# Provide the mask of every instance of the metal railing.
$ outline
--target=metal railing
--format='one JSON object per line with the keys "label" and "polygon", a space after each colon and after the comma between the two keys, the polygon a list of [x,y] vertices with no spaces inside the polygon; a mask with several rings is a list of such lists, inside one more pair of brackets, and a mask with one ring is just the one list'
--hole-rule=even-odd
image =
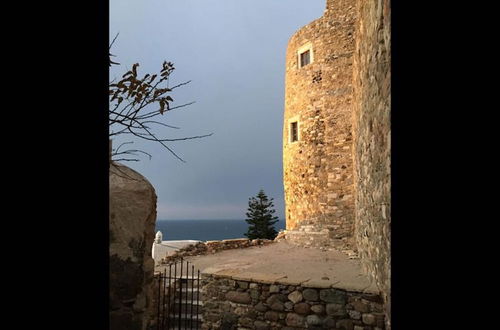
{"label": "metal railing", "polygon": [[194,265],[181,259],[167,265],[163,271],[156,275],[156,279],[158,286],[158,290],[156,298],[157,307],[156,312],[156,330],[185,329],[199,329],[202,320],[200,315],[201,311],[200,294],[200,271],[195,272]]}

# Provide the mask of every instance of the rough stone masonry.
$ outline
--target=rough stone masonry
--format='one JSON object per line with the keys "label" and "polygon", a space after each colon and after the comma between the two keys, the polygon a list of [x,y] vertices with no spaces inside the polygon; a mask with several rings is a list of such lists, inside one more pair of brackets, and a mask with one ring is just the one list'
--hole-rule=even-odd
{"label": "rough stone masonry", "polygon": [[384,297],[387,325],[390,329],[390,236],[391,220],[390,181],[391,145],[390,136],[391,36],[390,21],[391,15],[390,0],[327,0],[326,9],[323,16],[298,30],[289,41],[286,59],[285,107],[283,129],[283,154],[285,205],[287,227],[286,240],[302,246],[315,247],[332,246],[341,250],[353,250],[358,253],[365,271],[378,285]]}
{"label": "rough stone masonry", "polygon": [[[322,17],[303,27],[294,34],[289,41],[286,59],[285,104],[283,139],[283,156],[286,217],[288,235],[293,241],[294,231],[300,231],[302,227],[307,226],[307,232],[316,233],[317,245],[325,246],[337,239],[353,238],[354,208],[352,142],[352,106],[353,98],[352,67],[354,48],[354,34],[356,18],[355,0],[327,1],[327,9]],[[293,122],[298,124],[298,141],[292,141],[291,133]],[[309,51],[310,63],[302,66],[301,55]]]}
{"label": "rough stone masonry", "polygon": [[202,280],[203,310],[203,320],[202,330],[247,330],[252,329],[259,330],[328,329],[353,330],[384,330],[384,318],[382,301],[379,295],[328,288],[315,288],[299,285],[274,284],[248,281],[238,281],[222,276],[204,275]]}
{"label": "rough stone masonry", "polygon": [[386,308],[387,329],[390,329],[391,293],[390,279],[391,271],[390,237],[391,229],[391,124],[390,120],[391,106],[391,19],[390,0],[365,1],[359,0],[357,5],[358,19],[356,26],[356,53],[354,57],[354,78],[355,96],[353,116],[355,179],[355,232],[357,248],[364,270],[376,283],[382,292]]}

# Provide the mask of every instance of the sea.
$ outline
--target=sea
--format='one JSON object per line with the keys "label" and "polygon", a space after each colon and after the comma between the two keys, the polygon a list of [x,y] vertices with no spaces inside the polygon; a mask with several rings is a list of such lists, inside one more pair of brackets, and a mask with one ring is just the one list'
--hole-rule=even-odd
{"label": "sea", "polygon": [[[216,220],[156,220],[156,231],[161,231],[163,236],[163,240],[198,240],[202,241],[241,238],[246,238],[245,234],[248,229],[248,223],[243,219],[220,220],[214,219]],[[283,219],[279,219],[274,226],[277,232],[286,227],[285,220]]]}

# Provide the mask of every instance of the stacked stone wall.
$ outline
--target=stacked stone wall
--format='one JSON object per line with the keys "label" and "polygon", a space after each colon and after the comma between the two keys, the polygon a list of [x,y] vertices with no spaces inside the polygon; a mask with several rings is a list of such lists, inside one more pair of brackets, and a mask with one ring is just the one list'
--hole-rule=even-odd
{"label": "stacked stone wall", "polygon": [[[327,238],[338,239],[353,236],[354,209],[352,145],[353,138],[351,128],[353,95],[352,76],[352,64],[356,13],[355,0],[329,1],[325,15],[300,29],[289,41],[286,58],[285,109],[283,132],[283,152],[284,182],[287,230],[299,230],[303,226],[312,226],[311,232],[322,232],[327,229]],[[309,44],[312,46],[312,63],[299,68],[298,50]],[[296,120],[299,124],[299,141],[290,143],[289,123]]]}
{"label": "stacked stone wall", "polygon": [[203,318],[202,330],[248,330],[252,329],[259,330],[337,329],[352,330],[379,330],[384,329],[384,318],[382,301],[380,295],[348,291],[326,287],[320,288],[274,283],[266,283],[254,281],[239,281],[227,277],[204,274],[202,278]]}
{"label": "stacked stone wall", "polygon": [[175,252],[171,255],[162,258],[160,264],[167,264],[188,256],[194,256],[212,254],[224,250],[246,248],[254,246],[258,246],[270,244],[275,242],[274,240],[262,239],[248,239],[243,238],[239,239],[234,239],[220,240],[201,242],[184,247]]}
{"label": "stacked stone wall", "polygon": [[[355,178],[356,213],[355,234],[358,251],[364,270],[376,283],[381,290],[386,304],[387,320],[390,321],[390,284],[391,258],[390,254],[391,208],[390,190],[391,186],[390,172],[391,160],[391,129],[390,120],[391,98],[390,92],[391,84],[391,55],[390,0],[382,0],[374,1],[358,0],[357,8],[358,16],[356,31],[356,53],[354,59],[354,76],[355,96],[353,117]],[[390,329],[390,323],[386,326]]]}

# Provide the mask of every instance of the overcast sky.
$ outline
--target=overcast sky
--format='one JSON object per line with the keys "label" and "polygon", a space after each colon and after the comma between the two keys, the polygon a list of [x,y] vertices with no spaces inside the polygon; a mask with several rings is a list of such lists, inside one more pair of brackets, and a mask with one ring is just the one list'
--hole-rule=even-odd
{"label": "overcast sky", "polygon": [[[326,1],[322,0],[110,0],[110,39],[120,32],[111,51],[121,65],[111,68],[110,79],[119,77],[135,63],[140,62],[139,75],[158,73],[164,60],[173,62],[176,69],[170,79],[170,86],[189,80],[190,84],[175,90],[173,105],[196,101],[193,105],[167,113],[164,122],[182,128],[178,130],[163,128],[157,132],[163,137],[173,138],[214,133],[212,137],[196,140],[175,142],[169,145],[187,163],[182,163],[160,146],[153,143],[134,142],[134,146],[152,154],[153,158],[142,157],[140,162],[124,163],[145,176],[155,187],[158,198],[158,219],[244,219],[249,199],[261,189],[274,199],[277,215],[284,219],[284,197],[282,178],[282,122],[284,107],[285,56],[288,39],[301,27],[322,15]],[[112,143],[116,146],[129,139],[118,139]]]}

